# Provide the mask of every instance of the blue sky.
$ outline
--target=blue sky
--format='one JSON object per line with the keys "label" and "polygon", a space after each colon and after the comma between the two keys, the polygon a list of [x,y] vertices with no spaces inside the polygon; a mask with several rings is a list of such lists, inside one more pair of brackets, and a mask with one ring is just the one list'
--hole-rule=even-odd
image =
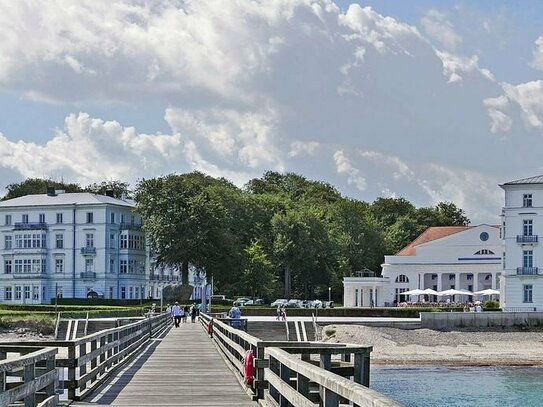
{"label": "blue sky", "polygon": [[140,178],[196,170],[227,178],[240,185],[268,170],[291,171],[334,184],[345,195],[372,202],[378,196],[402,196],[421,206],[432,206],[441,200],[452,201],[464,209],[473,222],[497,223],[503,199],[498,183],[543,173],[539,151],[543,151],[543,7],[540,1],[374,1],[280,0],[252,1],[190,0],[130,1],[82,0],[76,3],[65,0],[15,2],[0,0],[0,187],[31,176],[50,177],[85,184],[106,179],[122,179],[134,184]]}

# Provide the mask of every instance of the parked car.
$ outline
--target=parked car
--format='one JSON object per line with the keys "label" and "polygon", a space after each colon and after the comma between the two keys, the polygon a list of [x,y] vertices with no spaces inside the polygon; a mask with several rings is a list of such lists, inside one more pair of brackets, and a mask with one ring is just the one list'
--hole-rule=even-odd
{"label": "parked car", "polygon": [[286,304],[287,304],[288,300],[286,299],[278,299],[271,303],[272,308],[273,307],[282,306]]}
{"label": "parked car", "polygon": [[290,299],[286,304],[287,307],[296,308],[301,308],[303,307],[302,302],[301,300],[297,299]]}
{"label": "parked car", "polygon": [[265,300],[258,298],[254,300],[250,299],[244,303],[244,306],[251,305],[263,305]]}
{"label": "parked car", "polygon": [[245,297],[239,297],[234,301],[234,305],[240,307],[238,306],[242,306],[246,305],[247,302],[251,300],[250,299]]}

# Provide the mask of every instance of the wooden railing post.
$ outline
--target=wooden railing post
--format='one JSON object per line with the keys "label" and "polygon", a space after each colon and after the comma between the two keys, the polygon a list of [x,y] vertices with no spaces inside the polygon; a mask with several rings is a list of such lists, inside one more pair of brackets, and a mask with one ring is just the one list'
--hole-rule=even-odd
{"label": "wooden railing post", "polygon": [[75,345],[68,345],[68,359],[71,363],[68,369],[68,380],[69,384],[68,393],[68,399],[75,400],[76,392],[76,375],[77,363]]}
{"label": "wooden railing post", "polygon": [[[55,371],[56,369],[55,357],[54,356],[49,358],[46,361],[46,372]],[[48,384],[45,390],[48,397],[54,395],[55,393],[55,386],[56,378],[49,384]]]}
{"label": "wooden railing post", "polygon": [[[91,371],[97,367],[97,357],[93,357],[91,360]],[[97,349],[97,341],[96,339],[91,341],[91,353]],[[96,381],[97,379],[96,377],[92,379],[91,383]]]}
{"label": "wooden railing post", "polygon": [[[35,363],[31,363],[33,364],[26,365],[24,368],[24,382],[25,384],[31,382],[35,377]],[[35,393],[31,393],[24,397],[24,406],[27,407],[35,407],[36,403],[36,397]]]}
{"label": "wooden railing post", "polygon": [[[86,363],[82,363],[79,367],[79,375],[75,379],[79,379],[85,375],[87,371],[86,366],[87,368]],[[84,343],[79,345],[79,357],[86,355],[87,351],[87,344],[86,342]],[[79,389],[81,390],[85,390],[86,388],[86,382],[84,382],[80,384]],[[77,366],[80,363],[76,363]]]}

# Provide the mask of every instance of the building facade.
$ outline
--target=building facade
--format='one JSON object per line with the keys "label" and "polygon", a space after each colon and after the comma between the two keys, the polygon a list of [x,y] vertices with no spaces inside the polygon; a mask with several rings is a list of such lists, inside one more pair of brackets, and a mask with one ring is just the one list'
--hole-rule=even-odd
{"label": "building facade", "polygon": [[30,195],[0,202],[0,245],[2,257],[0,267],[0,302],[37,304],[48,303],[55,297],[80,298],[96,295],[111,299],[127,299],[160,298],[160,291],[165,285],[178,283],[179,279],[179,270],[157,266],[147,246],[141,219],[133,210],[134,201],[89,193],[67,193],[51,190],[46,194]]}
{"label": "building facade", "polygon": [[475,291],[490,289],[499,289],[502,270],[502,245],[499,227],[485,224],[476,226],[430,227],[416,239],[395,255],[386,256],[382,268],[381,277],[344,277],[344,305],[348,307],[392,306],[411,299],[402,293],[415,289],[431,289],[437,291],[452,289]]}
{"label": "building facade", "polygon": [[538,232],[543,230],[543,175],[509,182],[499,186],[505,191],[505,199],[502,211],[502,221],[501,232],[504,250],[503,266],[504,270],[501,303],[502,308],[508,310],[543,310],[543,250],[538,241]]}

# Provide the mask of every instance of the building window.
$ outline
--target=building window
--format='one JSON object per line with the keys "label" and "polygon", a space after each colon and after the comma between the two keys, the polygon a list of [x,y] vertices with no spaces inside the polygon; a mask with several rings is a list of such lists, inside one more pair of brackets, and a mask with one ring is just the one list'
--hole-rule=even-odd
{"label": "building window", "polygon": [[24,298],[25,300],[29,300],[31,297],[31,293],[30,286],[24,286]]}
{"label": "building window", "polygon": [[127,249],[128,247],[128,236],[124,234],[122,235],[120,235],[120,249]]}
{"label": "building window", "polygon": [[39,300],[39,286],[33,286],[32,289],[32,296],[33,300]]}
{"label": "building window", "polygon": [[505,271],[506,265],[506,253],[504,252],[502,252],[502,267]]}
{"label": "building window", "polygon": [[22,223],[24,224],[28,224],[28,214],[23,214],[21,220],[22,218]]}
{"label": "building window", "polygon": [[111,286],[109,288],[109,298],[111,299],[115,298],[113,297],[114,293],[114,288],[115,287]]}
{"label": "building window", "polygon": [[4,273],[7,274],[12,274],[12,260],[10,259],[4,261]]}
{"label": "building window", "polygon": [[359,306],[359,289],[355,289],[355,297],[354,306],[357,307]]}
{"label": "building window", "polygon": [[63,273],[64,269],[64,263],[63,259],[55,259],[55,273]]}
{"label": "building window", "polygon": [[407,276],[402,274],[402,275],[397,276],[396,280],[394,281],[397,283],[408,283],[409,281],[408,277]]}
{"label": "building window", "polygon": [[134,215],[131,215],[131,225],[134,225],[135,223],[135,219]]}
{"label": "building window", "polygon": [[532,207],[532,194],[523,194],[523,207]]}
{"label": "building window", "polygon": [[92,272],[93,272],[93,259],[91,258],[85,260],[85,272],[89,273]]}
{"label": "building window", "polygon": [[533,251],[531,250],[527,250],[523,251],[523,267],[526,268],[532,268],[533,266]]}
{"label": "building window", "polygon": [[61,213],[57,213],[56,216],[56,223],[58,224],[62,224],[63,222],[63,214]]}
{"label": "building window", "polygon": [[523,220],[523,235],[526,236],[532,236],[533,234],[533,220]]}
{"label": "building window", "polygon": [[5,216],[5,225],[11,225],[12,221],[12,216],[8,214],[6,215]]}
{"label": "building window", "polygon": [[523,285],[523,302],[526,303],[532,303],[533,301],[533,285],[529,284],[527,285]]}
{"label": "building window", "polygon": [[125,219],[125,215],[123,214],[121,214],[120,217],[120,223],[123,224]]}
{"label": "building window", "polygon": [[6,287],[5,286],[4,293],[4,299],[7,300],[12,300],[12,287],[10,286]]}
{"label": "building window", "polygon": [[134,298],[133,295],[134,295],[133,288],[131,285],[129,288],[129,299],[133,299]]}
{"label": "building window", "polygon": [[436,280],[437,278],[437,274],[432,274],[431,277],[432,280]]}
{"label": "building window", "polygon": [[454,280],[455,278],[455,274],[449,274],[449,280]]}
{"label": "building window", "polygon": [[128,271],[127,260],[120,260],[120,273],[122,274],[126,274]]}
{"label": "building window", "polygon": [[135,288],[135,298],[138,299],[139,297],[139,288],[137,285]]}
{"label": "building window", "polygon": [[[467,274],[467,279],[468,281],[472,281],[473,279],[473,274]],[[471,291],[470,289],[469,291]]]}
{"label": "building window", "polygon": [[17,300],[21,300],[22,298],[22,293],[21,286],[16,286],[15,289],[15,299]]}
{"label": "building window", "polygon": [[86,215],[86,223],[93,223],[93,212],[87,212]]}
{"label": "building window", "polygon": [[5,243],[4,245],[5,249],[12,249],[12,236],[7,235],[6,237],[5,235],[4,242]]}
{"label": "building window", "polygon": [[91,233],[87,233],[86,236],[86,247],[90,248],[94,247],[94,235]]}
{"label": "building window", "polygon": [[40,215],[39,213],[39,223],[45,223],[45,214],[41,213]]}
{"label": "building window", "polygon": [[115,213],[112,212],[110,215],[110,222],[111,224],[115,224]]}
{"label": "building window", "polygon": [[56,245],[54,246],[58,249],[62,249],[63,247],[63,234],[56,234],[55,237]]}
{"label": "building window", "polygon": [[126,299],[126,287],[121,287],[121,299]]}

